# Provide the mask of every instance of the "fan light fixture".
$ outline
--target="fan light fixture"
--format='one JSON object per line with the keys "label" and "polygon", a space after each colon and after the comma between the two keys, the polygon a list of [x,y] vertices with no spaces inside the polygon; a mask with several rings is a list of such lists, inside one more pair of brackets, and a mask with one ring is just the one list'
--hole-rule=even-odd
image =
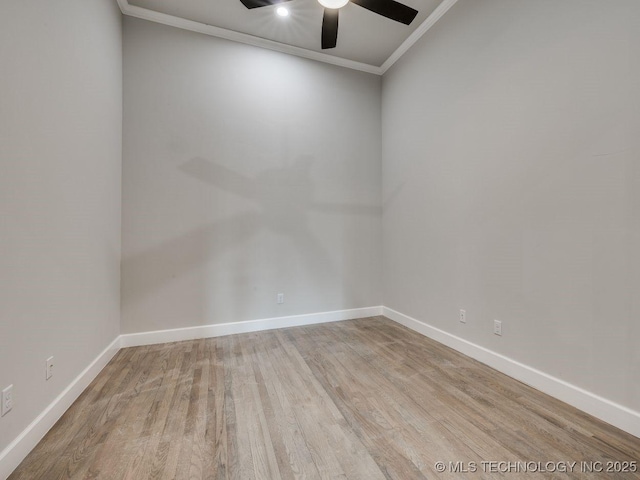
{"label": "fan light fixture", "polygon": [[[415,19],[419,12],[413,8],[393,0],[317,0],[324,9],[322,22],[321,39],[321,46],[322,50],[335,48],[337,44],[340,9],[350,3],[354,4],[381,16],[386,18],[409,26]],[[282,3],[292,1],[290,0],[239,0],[248,9],[273,6]]]}
{"label": "fan light fixture", "polygon": [[338,9],[343,7],[350,1],[348,0],[318,0],[318,1],[323,7],[331,9]]}
{"label": "fan light fixture", "polygon": [[283,7],[279,7],[276,11],[277,14],[282,17],[287,17],[289,14],[289,12],[287,8]]}

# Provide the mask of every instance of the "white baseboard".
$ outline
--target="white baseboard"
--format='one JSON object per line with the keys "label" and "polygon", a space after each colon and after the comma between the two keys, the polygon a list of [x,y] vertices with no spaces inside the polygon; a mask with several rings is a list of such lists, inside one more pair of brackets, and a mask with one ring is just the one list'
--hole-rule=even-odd
{"label": "white baseboard", "polygon": [[279,317],[230,323],[208,325],[175,329],[121,335],[121,347],[139,346],[198,339],[283,328],[333,322],[373,316],[382,315],[383,306],[362,308]]}
{"label": "white baseboard", "polygon": [[331,322],[382,315],[394,321],[477,360],[489,366],[613,425],[635,436],[640,437],[640,413],[611,401],[509,358],[386,307],[371,307],[264,319],[258,320],[122,335],[114,340],[21,434],[0,453],[0,479],[6,479],[121,348],[204,338]]}
{"label": "white baseboard", "polygon": [[118,337],[84,369],[54,401],[46,407],[44,411],[11,443],[0,453],[0,479],[6,479],[15,469],[87,387],[120,349],[120,337]]}
{"label": "white baseboard", "polygon": [[120,335],[88,366],[72,382],[23,432],[0,453],[0,479],[4,480],[12,473],[30,452],[121,348],[196,339],[298,326],[317,324],[382,315],[383,306],[361,308],[264,319],[249,321],[141,333]]}
{"label": "white baseboard", "polygon": [[505,374],[583,411],[635,436],[640,438],[640,413],[538,370],[495,352],[420,321],[389,308],[383,306],[383,315],[392,320],[402,325],[483,363]]}

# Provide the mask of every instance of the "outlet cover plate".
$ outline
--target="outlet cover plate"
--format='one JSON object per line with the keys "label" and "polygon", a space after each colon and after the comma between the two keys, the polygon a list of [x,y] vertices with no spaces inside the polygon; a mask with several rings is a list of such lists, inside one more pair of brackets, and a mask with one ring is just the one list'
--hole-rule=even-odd
{"label": "outlet cover plate", "polygon": [[502,322],[498,320],[494,320],[494,334],[500,336],[502,336]]}
{"label": "outlet cover plate", "polygon": [[2,392],[0,404],[1,404],[0,412],[0,416],[3,416],[13,409],[13,385],[9,385],[9,386],[5,388]]}
{"label": "outlet cover plate", "polygon": [[45,379],[48,380],[53,376],[54,361],[54,357],[52,356],[46,360]]}

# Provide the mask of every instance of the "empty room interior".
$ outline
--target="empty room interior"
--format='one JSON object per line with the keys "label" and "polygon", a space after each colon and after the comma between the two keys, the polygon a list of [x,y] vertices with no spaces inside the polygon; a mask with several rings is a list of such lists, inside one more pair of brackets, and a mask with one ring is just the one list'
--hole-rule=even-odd
{"label": "empty room interior", "polygon": [[640,1],[627,0],[1,0],[0,9],[0,479],[313,479],[640,478]]}

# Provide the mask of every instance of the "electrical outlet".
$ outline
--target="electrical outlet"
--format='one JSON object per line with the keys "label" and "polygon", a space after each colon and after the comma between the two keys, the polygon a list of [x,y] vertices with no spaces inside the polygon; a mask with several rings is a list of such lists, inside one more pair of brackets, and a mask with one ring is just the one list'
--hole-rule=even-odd
{"label": "electrical outlet", "polygon": [[277,293],[277,303],[279,304],[283,304],[284,302],[284,295],[283,293],[279,293],[278,295]]}
{"label": "electrical outlet", "polygon": [[13,395],[12,393],[13,385],[9,385],[9,386],[5,388],[2,392],[0,413],[0,417],[6,415],[13,407]]}
{"label": "electrical outlet", "polygon": [[462,323],[466,323],[466,312],[464,309],[460,309],[459,314],[459,321]]}
{"label": "electrical outlet", "polygon": [[498,320],[494,320],[494,334],[500,336],[502,336],[502,322]]}
{"label": "electrical outlet", "polygon": [[53,369],[54,365],[53,360],[54,362],[54,356],[50,357],[46,360],[45,379],[48,380],[53,376]]}

